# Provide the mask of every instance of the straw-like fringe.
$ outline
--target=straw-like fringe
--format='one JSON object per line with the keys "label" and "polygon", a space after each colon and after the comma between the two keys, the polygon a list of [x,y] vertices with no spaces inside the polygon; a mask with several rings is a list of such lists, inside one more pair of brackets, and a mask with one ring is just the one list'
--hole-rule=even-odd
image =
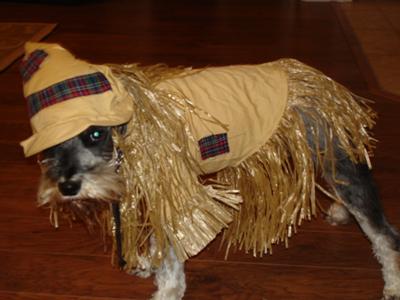
{"label": "straw-like fringe", "polygon": [[[256,153],[236,167],[223,170],[218,174],[218,179],[240,190],[243,199],[243,203],[230,226],[224,233],[224,240],[227,245],[227,254],[231,247],[252,251],[255,256],[272,252],[272,245],[281,242],[288,244],[288,239],[304,219],[309,219],[316,213],[315,186],[315,170],[323,171],[318,166],[335,163],[334,148],[338,146],[355,162],[368,162],[368,153],[370,153],[372,140],[366,131],[373,126],[374,113],[361,98],[356,102],[353,95],[345,88],[316,70],[295,60],[285,59],[275,62],[287,71],[289,88],[288,105],[278,129],[265,145]],[[311,140],[315,148],[310,147],[308,140]],[[316,161],[312,160],[314,152]],[[340,145],[333,145],[336,141]]]}
{"label": "straw-like fringe", "polygon": [[110,202],[101,200],[97,201],[93,201],[93,199],[81,199],[76,201],[54,202],[48,203],[42,207],[50,208],[50,223],[57,229],[59,226],[60,219],[64,219],[71,224],[75,222],[81,222],[85,225],[89,232],[93,234],[99,232],[101,235],[106,248],[106,241],[112,230],[112,217],[110,209]]}
{"label": "straw-like fringe", "polygon": [[[139,255],[152,259],[153,265],[158,265],[163,258],[165,250],[170,243],[181,261],[198,253],[223,230],[228,252],[232,247],[252,251],[255,256],[271,253],[273,244],[283,242],[287,245],[288,239],[301,223],[316,214],[315,179],[318,166],[334,162],[334,142],[338,143],[354,162],[368,161],[372,141],[367,132],[373,125],[374,114],[362,99],[353,95],[345,88],[319,72],[297,61],[284,59],[274,63],[288,73],[289,92],[287,108],[277,130],[261,149],[237,166],[220,171],[216,176],[216,181],[200,182],[197,176],[198,165],[189,152],[189,143],[194,140],[185,118],[185,114],[199,114],[198,110],[192,102],[177,95],[166,94],[156,89],[157,83],[168,78],[198,71],[187,69],[169,69],[164,66],[140,67],[136,65],[112,66],[113,72],[123,84],[133,99],[134,113],[125,136],[114,135],[115,142],[125,155],[120,170],[126,189],[120,205],[121,209],[122,250],[128,270],[136,267]],[[109,216],[109,209],[101,204],[98,208],[88,207],[87,217],[92,213],[98,223],[107,224],[101,211],[106,210]],[[149,254],[150,237],[154,238],[157,248],[154,255]],[[76,216],[78,212],[70,211],[68,213]],[[111,232],[111,226],[103,226]],[[310,140],[315,147],[309,147]],[[58,206],[57,211],[62,212],[62,208]]]}
{"label": "straw-like fringe", "polygon": [[287,245],[288,239],[301,223],[304,218],[309,219],[315,214],[314,169],[312,158],[305,134],[305,130],[300,116],[295,114],[286,115],[280,126],[271,139],[256,153],[236,167],[225,169],[218,173],[218,180],[224,182],[232,184],[233,188],[239,189],[243,198],[243,202],[233,221],[224,233],[224,239],[227,244],[227,254],[232,245],[247,251],[253,251],[254,256],[272,252],[272,244],[283,242]]}
{"label": "straw-like fringe", "polygon": [[134,116],[128,127],[128,132],[123,138],[115,136],[116,145],[124,152],[124,158],[120,170],[126,182],[126,195],[121,201],[121,212],[123,240],[122,247],[128,270],[137,265],[138,255],[149,255],[149,247],[150,235],[155,239],[157,248],[152,264],[157,265],[162,257],[167,245],[172,244],[178,258],[184,260],[200,251],[225,227],[232,221],[232,212],[228,207],[237,207],[241,199],[234,190],[230,191],[220,185],[206,187],[199,182],[195,171],[197,167],[189,152],[188,142],[189,130],[184,116],[189,112],[195,112],[196,108],[186,99],[180,99],[154,91],[149,78],[154,70],[142,72],[135,66],[124,66],[114,70],[134,100]]}
{"label": "straw-like fringe", "polygon": [[[117,137],[116,142],[125,154],[122,171],[127,187],[126,195],[122,202],[122,213],[123,251],[129,268],[135,267],[138,255],[150,256],[148,247],[150,235],[156,239],[157,251],[152,263],[157,265],[163,257],[167,244],[172,244],[179,258],[183,260],[198,253],[223,229],[230,225],[224,232],[224,240],[227,245],[227,253],[232,246],[260,255],[272,252],[272,245],[281,242],[288,243],[288,239],[304,219],[310,219],[316,212],[315,188],[316,166],[334,162],[334,142],[338,142],[342,148],[354,162],[366,161],[371,148],[371,139],[366,131],[373,126],[373,113],[361,98],[356,104],[355,97],[348,90],[316,70],[294,60],[282,60],[274,62],[287,72],[289,83],[288,106],[277,130],[261,149],[236,167],[231,167],[217,173],[217,183],[207,187],[199,182],[195,171],[197,166],[189,152],[188,143],[192,137],[184,117],[186,113],[199,113],[190,99],[181,99],[177,95],[163,94],[154,88],[159,81],[189,70],[171,70],[163,68],[140,69],[136,66],[127,66],[114,69],[134,99],[135,112],[127,135],[122,139]],[[244,201],[239,208],[240,198],[237,194],[238,190]],[[312,140],[316,148],[310,148],[308,140]]]}

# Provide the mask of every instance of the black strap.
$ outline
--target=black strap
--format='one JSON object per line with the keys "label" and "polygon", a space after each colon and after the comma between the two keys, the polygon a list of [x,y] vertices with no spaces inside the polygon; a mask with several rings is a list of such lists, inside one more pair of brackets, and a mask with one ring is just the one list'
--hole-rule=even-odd
{"label": "black strap", "polygon": [[120,269],[123,269],[126,264],[126,262],[123,257],[122,252],[122,240],[121,227],[121,223],[120,210],[119,203],[113,201],[112,206],[113,214],[115,226],[115,236],[116,244],[117,250],[116,248],[118,259],[118,264]]}

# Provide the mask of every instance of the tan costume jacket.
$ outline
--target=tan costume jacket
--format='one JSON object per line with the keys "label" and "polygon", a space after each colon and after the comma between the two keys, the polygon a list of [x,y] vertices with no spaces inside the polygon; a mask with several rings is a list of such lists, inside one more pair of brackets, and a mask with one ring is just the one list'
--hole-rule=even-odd
{"label": "tan costume jacket", "polygon": [[[173,92],[190,100],[201,110],[200,115],[188,113],[187,117],[193,136],[193,142],[191,146],[192,153],[199,163],[202,173],[212,173],[229,166],[236,166],[264,145],[277,127],[285,110],[287,102],[287,75],[275,66],[268,63],[254,66],[246,65],[208,68],[191,74],[163,81],[158,87],[168,92]],[[216,120],[227,126],[221,126]]]}

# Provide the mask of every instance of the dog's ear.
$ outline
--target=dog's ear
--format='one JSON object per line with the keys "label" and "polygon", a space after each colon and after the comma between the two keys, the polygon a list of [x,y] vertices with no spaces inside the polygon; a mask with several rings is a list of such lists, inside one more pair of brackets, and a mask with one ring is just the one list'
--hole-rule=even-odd
{"label": "dog's ear", "polygon": [[121,125],[119,125],[115,127],[115,129],[119,134],[124,135],[127,131],[127,123]]}

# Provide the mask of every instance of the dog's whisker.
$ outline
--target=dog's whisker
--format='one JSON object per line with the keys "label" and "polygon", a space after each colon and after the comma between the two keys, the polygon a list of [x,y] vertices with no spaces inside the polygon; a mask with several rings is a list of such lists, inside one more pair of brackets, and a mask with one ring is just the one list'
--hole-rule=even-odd
{"label": "dog's whisker", "polygon": [[41,166],[47,166],[56,162],[55,159],[51,158],[46,158],[44,159],[39,160],[38,158],[37,163]]}

